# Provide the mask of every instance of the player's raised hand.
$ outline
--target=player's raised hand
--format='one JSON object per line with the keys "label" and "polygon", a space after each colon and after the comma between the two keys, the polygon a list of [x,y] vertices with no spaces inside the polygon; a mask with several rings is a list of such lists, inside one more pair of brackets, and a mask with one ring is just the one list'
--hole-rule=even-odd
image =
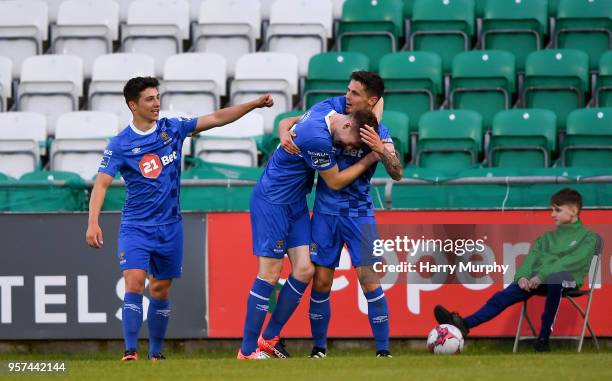
{"label": "player's raised hand", "polygon": [[379,136],[373,128],[369,126],[365,125],[365,127],[360,129],[360,133],[362,141],[369,146],[371,150],[379,154],[383,153],[384,149],[384,144],[381,140]]}
{"label": "player's raised hand", "polygon": [[97,225],[89,224],[86,234],[86,241],[89,246],[95,248],[100,249],[103,245],[103,237],[101,228]]}
{"label": "player's raised hand", "polygon": [[273,107],[274,103],[272,96],[269,94],[265,94],[257,99],[256,103],[258,108],[269,107]]}

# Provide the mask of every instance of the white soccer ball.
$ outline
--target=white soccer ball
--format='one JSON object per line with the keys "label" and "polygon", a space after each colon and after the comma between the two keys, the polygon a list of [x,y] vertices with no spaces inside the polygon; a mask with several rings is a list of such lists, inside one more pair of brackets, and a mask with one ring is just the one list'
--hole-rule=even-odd
{"label": "white soccer ball", "polygon": [[427,341],[427,346],[430,352],[437,355],[440,354],[458,354],[463,351],[464,341],[463,337],[459,329],[453,325],[443,324],[436,327],[429,333]]}

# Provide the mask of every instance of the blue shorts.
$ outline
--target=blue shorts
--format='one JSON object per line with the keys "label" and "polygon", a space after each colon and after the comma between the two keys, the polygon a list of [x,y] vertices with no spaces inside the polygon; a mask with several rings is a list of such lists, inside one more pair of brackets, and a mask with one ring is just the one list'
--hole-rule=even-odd
{"label": "blue shorts", "polygon": [[311,260],[316,265],[334,269],[338,267],[343,246],[347,245],[353,267],[368,266],[381,261],[381,258],[373,255],[374,240],[380,239],[376,227],[375,218],[371,216],[355,217],[331,215],[314,212],[311,224],[312,233]]}
{"label": "blue shorts", "polygon": [[165,279],[180,278],[182,271],[183,247],[183,231],[182,220],[174,223],[154,226],[121,225],[119,230],[118,249],[118,257],[121,270],[136,269],[141,269],[151,274],[157,279]]}
{"label": "blue shorts", "polygon": [[253,192],[250,204],[250,212],[253,246],[253,252],[255,256],[268,257],[282,259],[287,249],[305,245],[310,245],[311,237],[309,212],[306,199],[290,204],[273,204],[264,199]]}

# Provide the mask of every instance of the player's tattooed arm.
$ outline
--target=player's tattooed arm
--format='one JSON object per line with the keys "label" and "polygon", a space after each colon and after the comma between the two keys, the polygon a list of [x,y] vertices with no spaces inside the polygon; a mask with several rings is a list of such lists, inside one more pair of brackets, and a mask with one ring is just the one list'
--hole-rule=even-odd
{"label": "player's tattooed arm", "polygon": [[299,120],[302,117],[299,116],[285,118],[279,122],[278,133],[280,141],[281,147],[286,151],[291,154],[299,154],[300,150],[298,146],[294,143],[293,139],[296,135],[291,129]]}
{"label": "player's tattooed arm", "polygon": [[223,126],[235,121],[256,108],[272,107],[274,103],[271,95],[267,94],[254,100],[237,105],[220,109],[210,114],[198,118],[197,125],[193,132],[195,134],[217,127]]}
{"label": "player's tattooed arm", "polygon": [[360,132],[362,140],[370,147],[370,149],[378,155],[390,177],[395,180],[400,180],[403,175],[403,169],[400,161],[395,152],[393,144],[382,142],[379,136],[374,129],[366,125]]}

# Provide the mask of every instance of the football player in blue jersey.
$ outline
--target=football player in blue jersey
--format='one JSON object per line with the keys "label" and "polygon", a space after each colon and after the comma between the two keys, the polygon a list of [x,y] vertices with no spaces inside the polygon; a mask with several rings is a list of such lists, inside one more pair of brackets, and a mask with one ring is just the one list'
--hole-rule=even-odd
{"label": "football player in blue jersey", "polygon": [[86,234],[87,245],[100,249],[103,244],[102,232],[98,222],[105,195],[116,173],[120,172],[126,183],[126,200],[122,212],[117,254],[125,283],[125,292],[122,311],[122,321],[125,346],[124,361],[138,359],[137,348],[138,335],[143,319],[142,303],[146,276],[149,272],[150,303],[147,313],[149,336],[149,360],[164,360],[161,350],[171,310],[168,297],[172,279],[181,277],[183,249],[183,231],[179,206],[179,199],[182,145],[187,136],[227,124],[260,107],[270,107],[274,104],[270,95],[265,95],[253,101],[219,110],[211,114],[191,119],[159,119],[160,104],[159,81],[151,77],[137,77],[129,80],[124,87],[125,100],[133,115],[133,120],[128,126],[110,141],[103,155],[90,199],[88,228]]}
{"label": "football player in blue jersey", "polygon": [[[360,129],[367,125],[378,126],[378,119],[372,111],[361,111],[346,115],[334,111],[334,104],[329,100],[314,105],[293,128],[297,133],[295,143],[302,152],[297,156],[280,149],[276,150],[269,161],[252,194],[250,206],[254,256],[258,256],[259,270],[248,297],[242,344],[237,359],[262,359],[270,356],[284,358],[289,356],[279,338],[280,331],[297,307],[302,296],[314,273],[314,267],[310,259],[309,250],[311,238],[309,213],[306,198],[312,187],[316,170],[332,189],[339,190],[350,184],[378,160],[377,154],[366,155],[351,166],[340,170],[336,162],[336,146],[341,145],[349,148],[361,146]],[[292,272],[281,289],[275,309],[265,330],[261,333],[268,306],[269,298],[279,278],[285,253],[287,253],[292,267]]]}
{"label": "football player in blue jersey", "polygon": [[[325,178],[320,177],[317,183],[315,203],[311,225],[312,235],[311,258],[315,268],[309,313],[314,344],[311,354],[313,358],[326,357],[327,330],[331,316],[330,297],[335,268],[339,265],[340,256],[343,246],[347,245],[352,264],[356,269],[361,287],[368,304],[368,316],[376,345],[376,356],[381,357],[390,357],[389,340],[388,306],[378,277],[371,266],[378,259],[372,255],[373,241],[379,237],[375,226],[374,209],[370,194],[370,181],[376,170],[376,163],[346,187],[338,191],[329,186]],[[378,134],[370,127],[363,128],[361,137],[366,146],[356,149],[346,148],[335,153],[339,169],[347,168],[371,152],[375,152],[380,158],[388,174],[395,180],[401,179],[403,172],[402,165],[395,153],[394,145],[388,130],[380,123]],[[331,99],[339,110],[349,112],[383,106],[384,82],[376,73],[361,71],[353,72],[346,96]],[[291,152],[298,152],[287,129],[281,129],[283,146]]]}

